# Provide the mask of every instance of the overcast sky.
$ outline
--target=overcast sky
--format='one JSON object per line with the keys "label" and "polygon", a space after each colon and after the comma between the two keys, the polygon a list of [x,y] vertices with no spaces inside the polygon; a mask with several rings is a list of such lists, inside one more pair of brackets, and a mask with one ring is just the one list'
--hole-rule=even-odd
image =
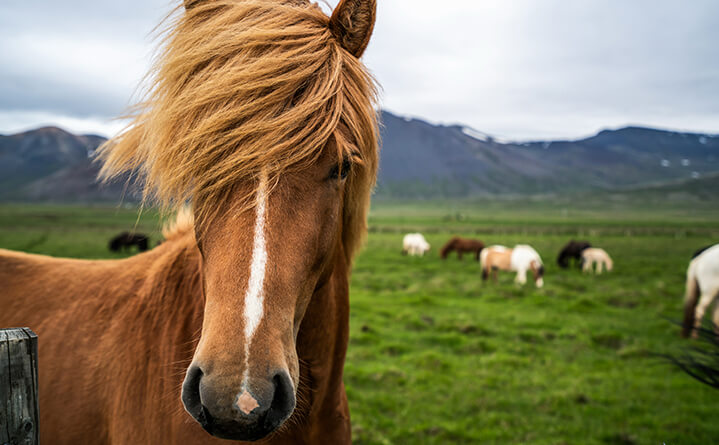
{"label": "overcast sky", "polygon": [[[577,138],[605,128],[636,124],[719,134],[719,0],[549,0],[379,0],[378,23],[364,60],[383,87],[382,106],[395,113],[423,118],[436,123],[460,123],[496,136],[514,139]],[[50,123],[77,132],[92,132],[109,135],[122,126],[112,120],[130,104],[136,87],[147,70],[155,44],[152,29],[177,3],[167,0],[0,0],[0,133],[6,134]]]}

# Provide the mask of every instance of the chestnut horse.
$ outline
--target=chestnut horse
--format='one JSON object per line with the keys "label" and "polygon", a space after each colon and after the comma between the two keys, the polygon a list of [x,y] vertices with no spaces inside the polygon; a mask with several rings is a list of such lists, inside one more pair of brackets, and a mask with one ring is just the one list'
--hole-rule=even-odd
{"label": "chestnut horse", "polygon": [[151,251],[124,260],[84,261],[0,251],[0,326],[29,326],[40,335],[40,405],[42,437],[54,444],[222,444],[224,439],[282,444],[350,443],[351,431],[343,377],[349,322],[348,278],[352,260],[366,233],[366,215],[379,161],[374,82],[359,60],[367,45],[375,21],[375,0],[342,0],[329,18],[318,6],[304,0],[189,0],[171,28],[156,65],[154,83],[130,127],[99,151],[105,178],[131,171],[143,174],[146,198],[172,208],[192,203],[192,211],[166,234],[167,241]]}
{"label": "chestnut horse", "polygon": [[468,239],[455,236],[448,241],[441,249],[440,254],[441,259],[446,259],[449,253],[456,251],[459,259],[461,260],[463,253],[474,253],[476,261],[480,261],[480,253],[485,246],[483,242],[478,240]]}

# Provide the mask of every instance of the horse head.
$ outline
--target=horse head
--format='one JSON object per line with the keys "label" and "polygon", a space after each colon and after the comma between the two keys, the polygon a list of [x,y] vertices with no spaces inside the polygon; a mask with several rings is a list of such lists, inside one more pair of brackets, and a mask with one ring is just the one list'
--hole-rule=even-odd
{"label": "horse head", "polygon": [[[185,0],[185,11],[175,25],[158,60],[154,85],[133,126],[101,151],[105,178],[136,168],[145,174],[146,190],[168,205],[193,202],[196,241],[202,257],[202,283],[205,302],[201,334],[182,387],[182,401],[187,412],[213,436],[237,440],[259,440],[279,428],[294,412],[301,379],[297,343],[303,322],[321,331],[322,319],[304,320],[314,295],[347,291],[347,276],[352,257],[366,231],[366,214],[377,168],[377,131],[374,81],[359,61],[374,26],[376,0],[341,0],[330,18],[308,0]],[[344,282],[331,282],[330,277],[344,273]]]}

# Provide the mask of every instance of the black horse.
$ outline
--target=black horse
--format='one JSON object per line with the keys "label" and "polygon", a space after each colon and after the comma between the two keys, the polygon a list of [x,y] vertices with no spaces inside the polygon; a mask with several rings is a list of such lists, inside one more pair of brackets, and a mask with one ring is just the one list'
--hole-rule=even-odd
{"label": "black horse", "polygon": [[570,240],[563,248],[560,252],[557,261],[558,265],[562,268],[569,268],[570,259],[574,259],[577,265],[581,267],[581,254],[583,250],[592,247],[588,241],[580,241]]}
{"label": "black horse", "polygon": [[119,252],[122,250],[128,250],[133,246],[137,246],[139,251],[142,252],[147,251],[149,246],[149,237],[143,234],[137,233],[122,232],[111,239],[109,243],[109,249],[114,252]]}

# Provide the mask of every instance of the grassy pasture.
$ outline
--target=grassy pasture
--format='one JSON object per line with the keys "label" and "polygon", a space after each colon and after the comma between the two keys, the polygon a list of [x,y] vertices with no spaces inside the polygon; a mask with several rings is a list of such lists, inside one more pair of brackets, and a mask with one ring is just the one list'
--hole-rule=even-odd
{"label": "grassy pasture", "polygon": [[[532,443],[537,444],[703,444],[719,442],[718,392],[700,384],[655,357],[653,353],[676,352],[690,343],[678,337],[678,328],[665,319],[680,319],[685,269],[694,249],[719,240],[719,210],[677,206],[660,212],[637,205],[600,206],[588,201],[581,209],[539,202],[469,203],[437,203],[429,205],[381,203],[373,209],[367,246],[356,262],[352,280],[351,337],[345,377],[352,412],[355,443],[366,444]],[[128,208],[4,205],[0,207],[0,247],[54,255],[88,258],[112,258],[124,256],[107,251],[107,240],[119,231],[137,227],[158,239],[158,214],[147,210],[137,222],[137,211]],[[481,283],[478,265],[469,258],[440,260],[437,253],[443,242],[454,234],[477,237],[488,243],[531,243],[546,260],[545,288],[516,287],[511,274],[500,275],[500,283]],[[571,237],[583,237],[608,250],[615,260],[615,272],[597,277],[583,276],[578,270],[560,271],[554,262],[559,248]],[[415,229],[424,232],[433,249],[425,259],[400,256],[402,234]]]}

